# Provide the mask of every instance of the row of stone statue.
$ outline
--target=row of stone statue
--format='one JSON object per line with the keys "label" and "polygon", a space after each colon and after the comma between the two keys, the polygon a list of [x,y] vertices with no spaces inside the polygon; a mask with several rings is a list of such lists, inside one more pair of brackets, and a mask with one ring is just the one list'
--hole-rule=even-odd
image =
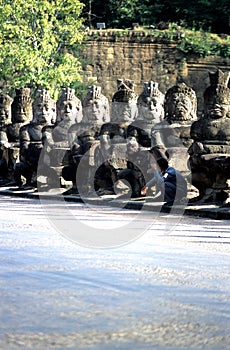
{"label": "row of stone statue", "polygon": [[76,193],[87,194],[94,191],[98,194],[116,193],[116,184],[125,180],[130,184],[132,198],[141,196],[140,191],[152,175],[149,169],[150,157],[167,157],[171,165],[182,172],[188,180],[191,174],[191,183],[200,191],[196,200],[222,202],[228,200],[228,180],[230,176],[230,96],[229,81],[230,73],[218,70],[213,73],[209,73],[210,85],[204,92],[204,105],[202,117],[197,118],[197,100],[195,91],[184,83],[179,83],[172,87],[164,94],[159,90],[157,82],[151,81],[144,83],[144,90],[139,96],[135,93],[133,80],[119,79],[117,83],[117,90],[114,94],[111,102],[102,94],[101,87],[94,85],[89,87],[86,96],[82,101],[76,97],[74,89],[64,87],[57,102],[52,99],[46,89],[38,91],[35,100],[31,101],[30,88],[17,89],[14,99],[4,93],[0,94],[0,165],[1,185],[12,184],[25,189],[31,186],[36,187],[42,183],[46,189],[63,186],[70,180],[74,186],[66,193]]}

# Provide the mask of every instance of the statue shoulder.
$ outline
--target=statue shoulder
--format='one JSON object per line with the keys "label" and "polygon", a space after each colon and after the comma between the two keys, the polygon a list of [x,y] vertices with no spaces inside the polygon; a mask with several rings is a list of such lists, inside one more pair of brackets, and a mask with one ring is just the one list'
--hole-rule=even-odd
{"label": "statue shoulder", "polygon": [[202,133],[203,129],[207,123],[208,122],[204,120],[206,119],[201,118],[191,124],[190,134],[191,138],[195,140],[199,140],[202,136],[203,132]]}

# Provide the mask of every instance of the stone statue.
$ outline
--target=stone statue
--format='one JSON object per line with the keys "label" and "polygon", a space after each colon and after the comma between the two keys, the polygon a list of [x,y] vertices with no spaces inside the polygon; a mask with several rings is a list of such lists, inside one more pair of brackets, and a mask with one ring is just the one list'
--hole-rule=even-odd
{"label": "stone statue", "polygon": [[5,183],[9,181],[8,176],[9,151],[10,145],[8,141],[7,128],[10,123],[11,119],[11,105],[13,100],[9,95],[4,93],[0,93],[0,185],[4,185]]}
{"label": "stone statue", "polygon": [[[67,165],[69,161],[70,154],[69,141],[69,130],[72,126],[81,122],[83,117],[82,110],[82,105],[81,101],[75,94],[75,90],[68,87],[62,89],[62,92],[56,104],[57,114],[56,120],[54,124],[50,125],[45,125],[42,129],[43,143],[44,145],[43,150],[44,158],[44,162],[48,168],[44,169],[50,176],[47,180],[49,187],[62,185],[62,179],[61,175],[63,166]],[[59,184],[55,183],[57,178],[59,178]],[[55,181],[52,183],[52,176]]]}
{"label": "stone statue", "polygon": [[138,96],[136,94],[134,90],[134,82],[129,79],[117,79],[117,90],[114,94],[112,98],[112,102],[111,121],[112,123],[123,124],[128,125],[136,119],[137,119],[138,113],[137,104],[137,100]]}
{"label": "stone statue", "polygon": [[[33,117],[31,122],[22,126],[20,129],[20,133],[19,137],[20,141],[20,156],[19,154],[20,162],[15,164],[14,178],[16,185],[20,187],[25,189],[37,186],[37,170],[40,154],[43,146],[42,141],[42,128],[46,125],[54,123],[56,116],[56,105],[55,101],[51,98],[47,90],[43,89],[38,91],[37,96],[32,104]],[[23,177],[25,178],[26,182],[23,182]]]}
{"label": "stone statue", "polygon": [[[82,103],[83,111],[83,119],[76,122],[70,127],[68,132],[69,146],[71,151],[71,155],[69,159],[69,164],[63,168],[62,173],[63,178],[67,181],[71,181],[73,185],[71,189],[65,192],[65,194],[77,194],[78,192],[76,174],[78,174],[78,180],[80,183],[81,189],[87,193],[91,191],[93,182],[92,173],[95,166],[95,157],[94,159],[95,148],[100,144],[99,137],[101,126],[105,123],[109,122],[110,118],[110,111],[109,100],[102,94],[100,86],[89,86],[87,94]],[[78,168],[80,162],[81,162],[81,166]]]}
{"label": "stone statue", "polygon": [[88,91],[82,103],[83,109],[83,113],[84,123],[91,125],[93,125],[96,127],[110,121],[110,111],[109,102],[106,96],[103,95],[101,91],[101,87],[100,86],[92,85],[93,86],[89,86]]}
{"label": "stone statue", "polygon": [[138,112],[138,116],[136,120],[128,126],[127,132],[127,136],[136,137],[140,145],[144,147],[151,147],[151,130],[154,125],[158,123],[164,119],[164,94],[160,91],[158,87],[158,83],[153,81],[149,81],[144,83],[144,89],[138,98],[137,102]]}
{"label": "stone statue", "polygon": [[192,142],[190,135],[190,130],[191,124],[197,119],[197,100],[195,91],[184,83],[180,83],[168,89],[165,95],[164,109],[165,113],[164,120],[154,125],[151,131],[152,137],[151,142],[153,151],[155,150],[156,159],[161,156],[168,158],[172,166],[175,167],[185,175],[189,174],[188,163],[188,155],[187,150]]}
{"label": "stone statue", "polygon": [[230,72],[224,72],[219,69],[215,72],[209,72],[210,82],[210,86],[204,91],[204,112],[201,118],[192,124],[191,129],[191,137],[194,141],[189,150],[190,157],[189,159],[192,175],[192,183],[199,191],[199,196],[192,201],[204,202],[208,201],[219,202],[223,202],[227,200],[228,196],[228,188],[227,181],[230,177],[230,92],[229,85]]}
{"label": "stone statue", "polygon": [[[145,184],[146,179],[148,175],[147,173],[149,161],[149,155],[148,150],[151,146],[151,127],[162,119],[164,114],[163,104],[164,100],[164,95],[159,91],[157,83],[151,81],[144,84],[144,90],[138,98],[134,93],[133,87],[133,83],[126,80],[124,81],[120,80],[118,85],[118,89],[113,98],[115,102],[114,106],[112,103],[112,108],[115,108],[115,120],[119,120],[116,124],[111,122],[110,127],[103,126],[101,131],[103,138],[104,145],[101,144],[102,151],[107,146],[107,156],[108,160],[104,164],[103,174],[109,174],[110,168],[110,179],[108,176],[104,184],[104,191],[101,183],[100,194],[108,193],[108,189],[112,190],[111,179],[115,186],[115,192],[117,192],[117,183],[125,180],[129,185],[131,189],[131,198],[141,197],[141,189]],[[116,105],[116,100],[120,101],[122,105],[126,103],[124,110],[127,113],[124,113],[125,118],[122,117],[123,113],[118,113],[119,111]],[[130,99],[129,104],[129,110],[126,101],[128,95]],[[107,144],[104,138],[109,135]],[[130,117],[126,118],[128,109]],[[106,135],[105,130],[108,131]]]}
{"label": "stone statue", "polygon": [[127,181],[131,189],[131,198],[141,197],[141,190],[149,179],[151,175],[148,173],[150,161],[149,163],[149,152],[146,148],[141,146],[135,137],[128,137],[127,140],[126,167],[118,172],[118,179]]}
{"label": "stone statue", "polygon": [[16,94],[13,100],[11,107],[11,123],[7,127],[7,133],[8,139],[10,143],[9,153],[8,172],[8,178],[13,182],[13,177],[14,169],[16,162],[19,162],[19,151],[20,147],[19,132],[21,127],[25,124],[32,119],[32,105],[31,92],[30,88],[20,88],[15,90]]}
{"label": "stone statue", "polygon": [[19,123],[24,123],[31,119],[32,119],[32,104],[31,93],[31,89],[26,87],[21,87],[23,88],[16,89],[15,92],[16,94],[14,98],[11,106],[12,114],[12,125]]}
{"label": "stone statue", "polygon": [[100,135],[100,147],[95,154],[95,158],[97,163],[98,169],[95,176],[95,187],[99,195],[107,194],[114,194],[113,184],[118,180],[117,175],[120,170],[126,168],[127,164],[126,156],[127,148],[126,139],[128,126],[138,117],[137,100],[138,97],[134,90],[134,81],[127,79],[117,79],[117,89],[112,98],[111,115],[111,119],[110,123],[105,123],[101,126]]}

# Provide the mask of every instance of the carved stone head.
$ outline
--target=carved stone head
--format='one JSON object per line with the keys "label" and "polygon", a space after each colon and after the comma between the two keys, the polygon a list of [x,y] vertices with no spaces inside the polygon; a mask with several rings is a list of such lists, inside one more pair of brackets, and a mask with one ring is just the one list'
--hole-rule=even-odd
{"label": "carved stone head", "polygon": [[125,123],[130,123],[136,119],[137,119],[138,112],[137,105],[137,96],[135,92],[134,91],[134,84],[132,80],[126,79],[118,79],[117,82],[117,90],[113,96],[112,101],[112,116],[111,118],[112,122]]}
{"label": "carved stone head", "polygon": [[144,89],[140,96],[139,96],[137,101],[138,109],[138,119],[148,120],[149,121],[158,122],[164,118],[164,94],[160,91],[158,87],[158,83],[153,81],[149,81],[144,83]]}
{"label": "carved stone head", "polygon": [[172,122],[195,121],[197,117],[197,100],[195,91],[184,83],[180,83],[168,89],[165,95],[165,101],[164,105],[165,113],[165,118],[169,123]]}
{"label": "carved stone head", "polygon": [[36,99],[34,101],[32,105],[33,113],[33,118],[32,122],[35,124],[51,124],[55,121],[56,117],[56,102],[50,96],[49,91],[48,91],[44,89],[42,90],[38,90]]}
{"label": "carved stone head", "polygon": [[13,101],[11,106],[12,114],[12,123],[23,123],[27,121],[28,120],[32,119],[32,107],[31,92],[30,88],[20,88],[15,90],[16,94]]}
{"label": "carved stone head", "polygon": [[223,72],[219,69],[214,73],[209,72],[210,82],[210,86],[205,90],[204,95],[204,116],[206,117],[215,119],[225,117],[230,117],[230,90],[228,86],[229,81],[230,77],[230,72]]}
{"label": "carved stone head", "polygon": [[0,93],[0,123],[1,125],[8,124],[10,123],[11,113],[11,105],[13,100],[9,95],[2,93]]}
{"label": "carved stone head", "polygon": [[97,125],[102,125],[102,124],[110,121],[110,113],[109,102],[107,98],[101,93],[101,88],[102,87],[93,85],[88,87],[88,91],[86,96],[82,103],[83,109],[83,115],[84,119],[83,120],[88,123],[93,123]]}
{"label": "carved stone head", "polygon": [[80,123],[83,117],[81,100],[75,95],[75,90],[68,87],[62,89],[62,93],[57,102],[57,117],[56,122],[63,121],[61,120],[65,120],[68,122],[76,123]]}

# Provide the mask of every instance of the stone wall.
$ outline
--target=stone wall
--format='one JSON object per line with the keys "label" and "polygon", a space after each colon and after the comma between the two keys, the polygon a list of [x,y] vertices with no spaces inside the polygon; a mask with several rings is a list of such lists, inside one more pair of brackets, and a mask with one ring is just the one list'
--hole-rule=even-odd
{"label": "stone wall", "polygon": [[84,82],[88,84],[94,83],[100,85],[104,94],[110,99],[116,90],[116,80],[119,78],[125,78],[134,80],[135,84],[135,90],[138,94],[142,91],[144,82],[151,80],[158,82],[160,90],[164,93],[172,86],[179,82],[183,81],[194,89],[197,95],[198,101],[198,110],[201,114],[203,103],[203,92],[209,84],[209,71],[214,71],[218,68],[224,71],[230,70],[230,60],[225,58],[211,56],[206,58],[201,58],[197,56],[186,55],[176,48],[176,44],[165,40],[158,40],[143,32],[131,31],[127,32],[125,36],[118,33],[100,30],[91,32],[88,35],[86,43],[82,53],[85,61],[84,70],[85,73]]}

